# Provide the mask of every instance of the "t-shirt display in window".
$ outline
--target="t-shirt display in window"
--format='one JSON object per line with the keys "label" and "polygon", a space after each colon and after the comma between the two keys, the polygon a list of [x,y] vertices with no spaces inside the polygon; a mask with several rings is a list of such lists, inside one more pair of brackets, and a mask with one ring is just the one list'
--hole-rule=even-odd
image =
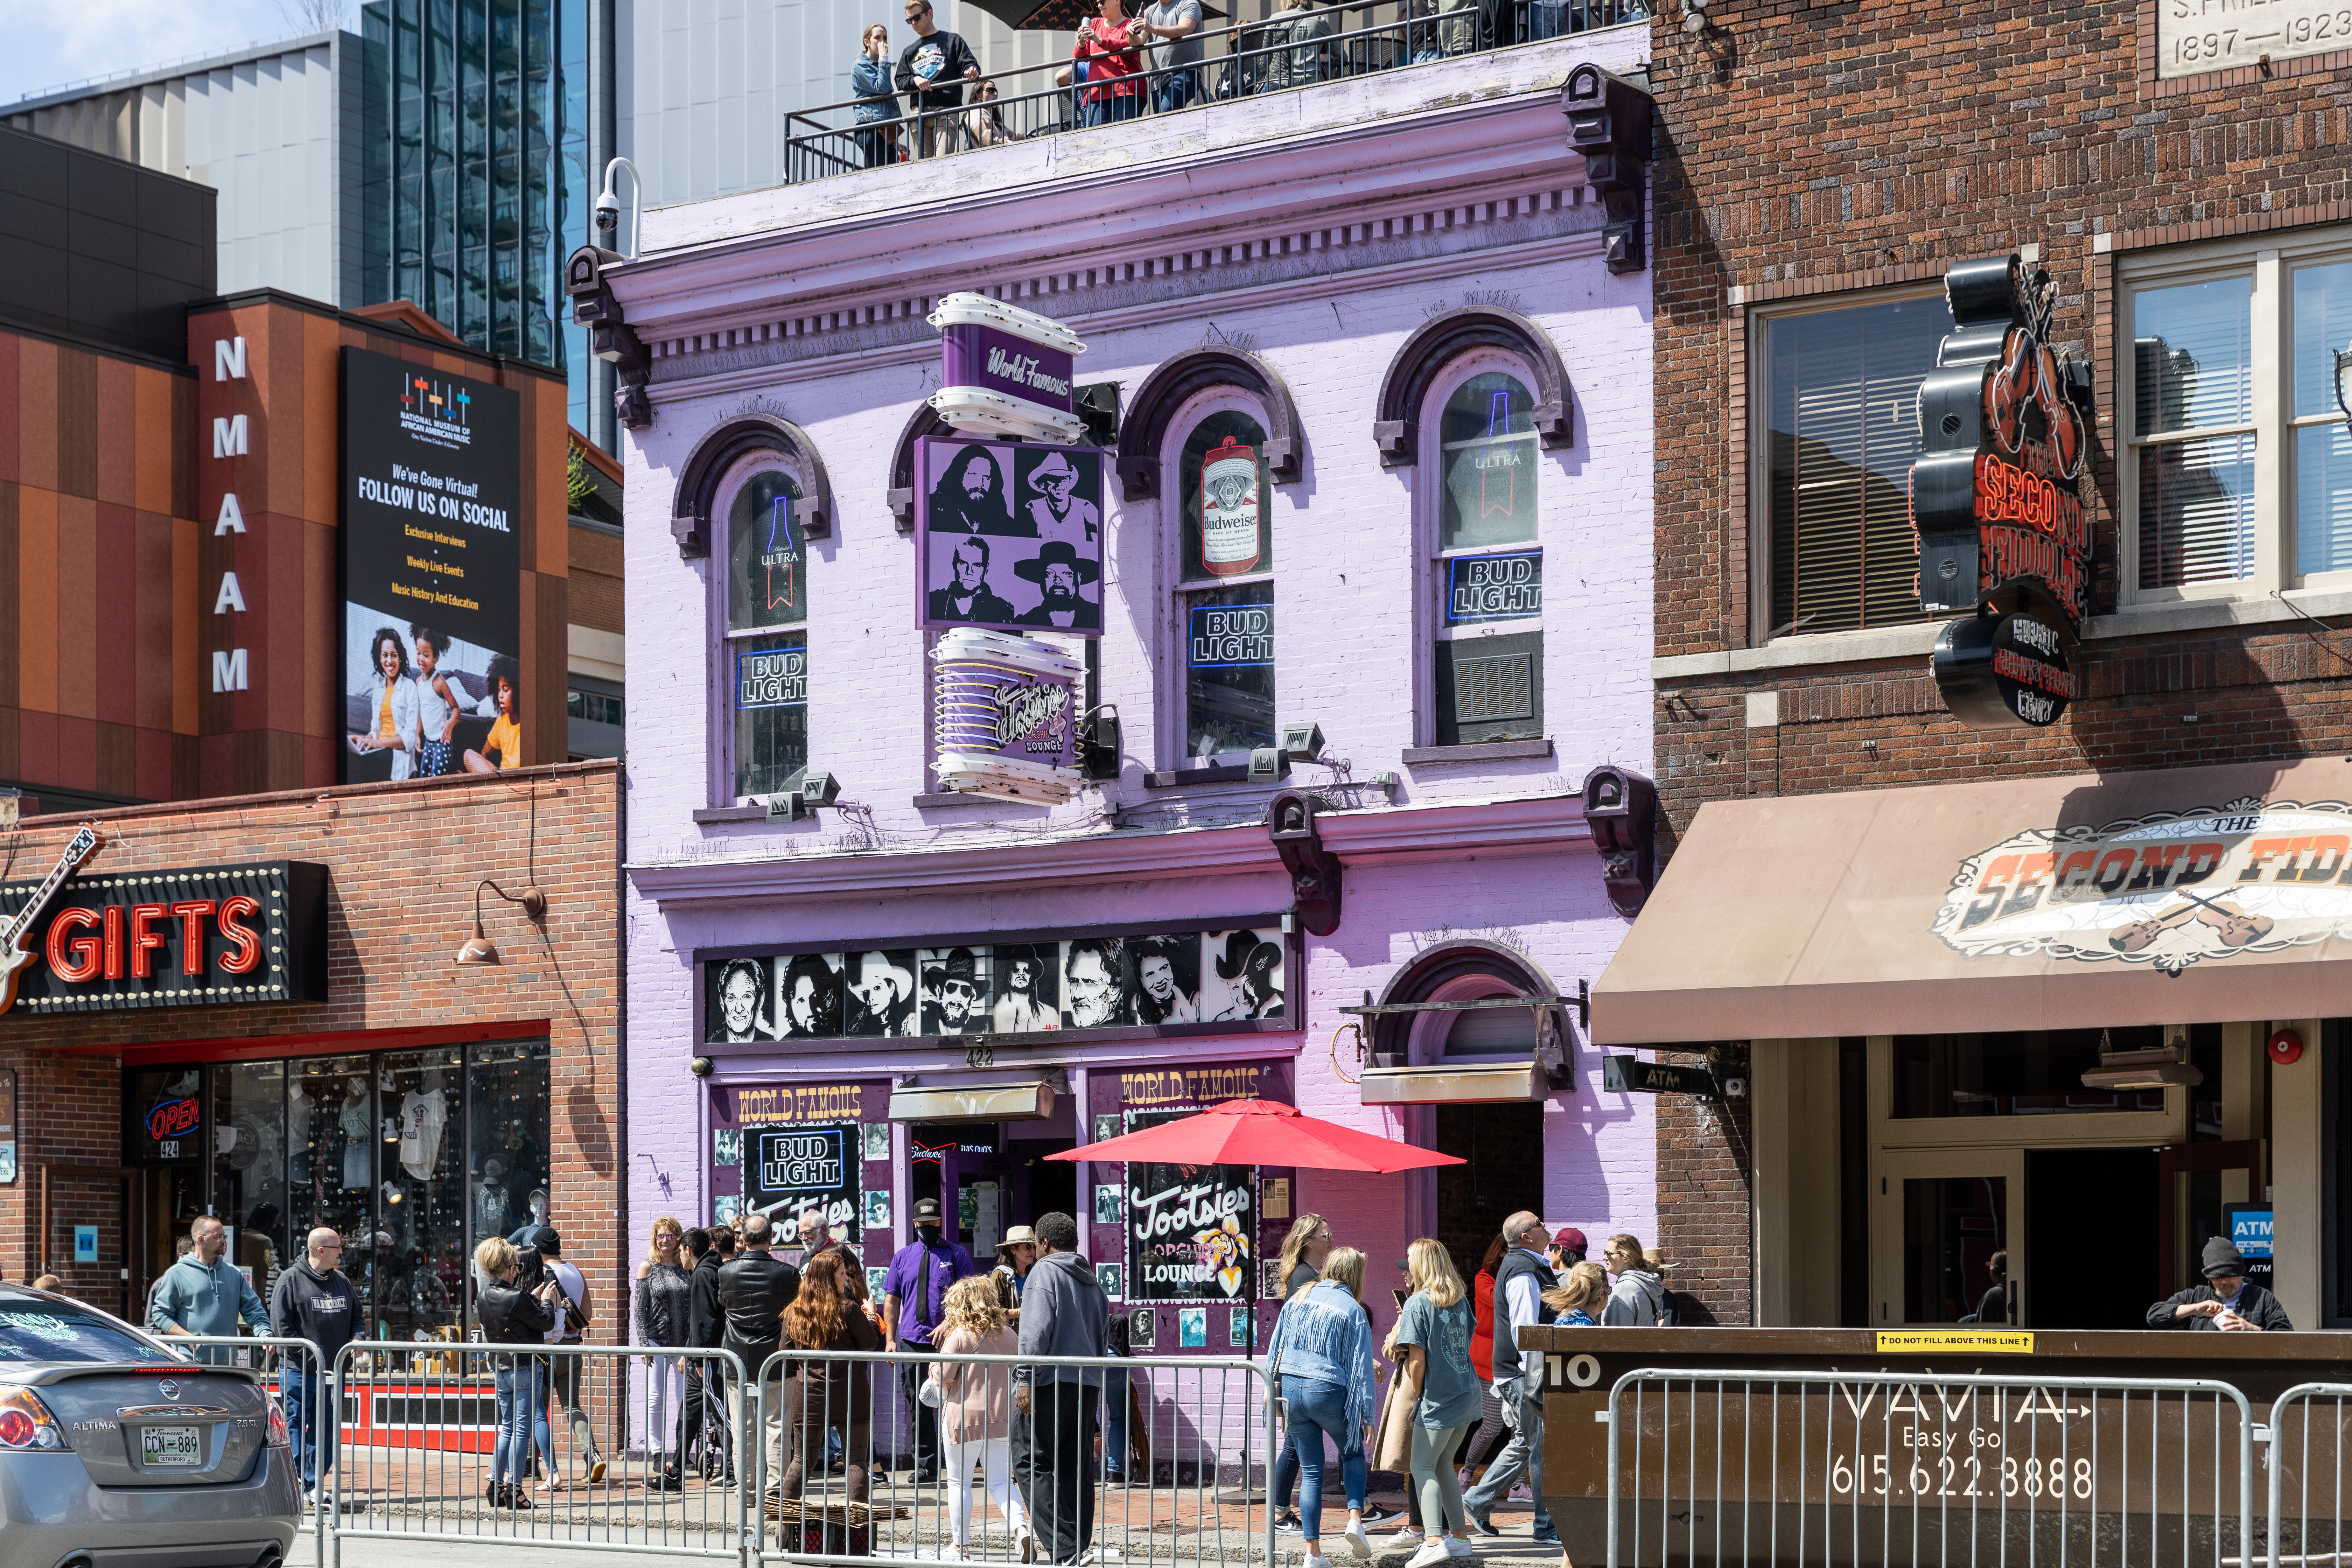
{"label": "t-shirt display in window", "polygon": [[432,1178],[438,1164],[443,1134],[447,1118],[446,1100],[443,1090],[436,1087],[421,1091],[411,1091],[403,1101],[400,1122],[400,1163],[406,1173],[420,1182]]}

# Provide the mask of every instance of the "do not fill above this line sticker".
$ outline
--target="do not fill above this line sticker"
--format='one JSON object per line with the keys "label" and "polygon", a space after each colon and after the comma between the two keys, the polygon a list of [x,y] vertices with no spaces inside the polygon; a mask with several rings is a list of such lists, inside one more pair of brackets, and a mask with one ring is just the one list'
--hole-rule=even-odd
{"label": "do not fill above this line sticker", "polygon": [[1943,1353],[2032,1353],[2034,1336],[2032,1332],[1991,1331],[1956,1330],[1952,1331],[1880,1331],[1875,1334],[1875,1349],[1882,1353],[1938,1354]]}

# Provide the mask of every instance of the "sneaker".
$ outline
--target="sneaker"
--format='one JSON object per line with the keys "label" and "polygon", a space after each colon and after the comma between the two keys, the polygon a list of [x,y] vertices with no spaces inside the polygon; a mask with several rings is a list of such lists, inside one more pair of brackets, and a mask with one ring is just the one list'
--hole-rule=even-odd
{"label": "sneaker", "polygon": [[1444,1537],[1430,1537],[1407,1563],[1405,1568],[1434,1568],[1435,1564],[1450,1562],[1451,1555],[1444,1545]]}
{"label": "sneaker", "polygon": [[1285,1513],[1277,1518],[1275,1523],[1275,1529],[1277,1534],[1291,1535],[1303,1535],[1303,1525],[1298,1516],[1295,1513]]}
{"label": "sneaker", "polygon": [[1502,1532],[1486,1518],[1475,1513],[1469,1513],[1465,1516],[1470,1528],[1476,1535],[1491,1538],[1499,1538]]}
{"label": "sneaker", "polygon": [[1342,1533],[1341,1538],[1359,1560],[1369,1560],[1372,1554],[1362,1521],[1359,1521],[1349,1525]]}
{"label": "sneaker", "polygon": [[1449,1558],[1466,1559],[1475,1557],[1475,1551],[1471,1542],[1451,1535],[1441,1537]]}

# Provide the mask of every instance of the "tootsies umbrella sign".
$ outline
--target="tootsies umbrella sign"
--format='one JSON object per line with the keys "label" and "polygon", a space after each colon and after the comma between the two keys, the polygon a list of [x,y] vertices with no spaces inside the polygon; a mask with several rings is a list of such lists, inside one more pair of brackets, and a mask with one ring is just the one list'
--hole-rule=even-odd
{"label": "tootsies umbrella sign", "polygon": [[2064,651],[2077,641],[2087,608],[2092,540],[2079,485],[2090,424],[2091,395],[2087,365],[2058,357],[2049,342],[2056,289],[2045,268],[2028,269],[2014,257],[1959,263],[1946,277],[1947,297],[1955,323],[1919,393],[1922,454],[1911,471],[1912,518],[1920,541],[1919,593],[1927,613],[1967,612],[1944,628],[1932,657],[1933,672],[1948,708],[1966,723],[1983,728],[2051,725],[2062,716],[2075,689]]}

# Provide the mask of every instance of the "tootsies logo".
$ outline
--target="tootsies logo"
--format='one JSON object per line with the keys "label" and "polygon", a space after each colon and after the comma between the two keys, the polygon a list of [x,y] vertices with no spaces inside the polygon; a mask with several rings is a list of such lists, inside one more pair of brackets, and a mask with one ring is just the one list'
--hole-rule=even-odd
{"label": "tootsies logo", "polygon": [[2045,955],[2081,961],[2147,964],[2176,975],[2188,965],[2352,935],[2352,806],[2340,802],[2298,803],[2241,799],[2221,806],[2160,814],[2105,826],[2027,830],[1972,856],[1959,867],[1931,925],[1937,936],[1969,958]]}
{"label": "tootsies logo", "polygon": [[[40,961],[26,966],[15,1008],[37,1014],[157,1006],[325,1000],[325,868],[310,863],[279,862],[79,879],[66,887],[31,930],[25,948]],[[23,906],[29,886],[0,887],[0,918]]]}
{"label": "tootsies logo", "polygon": [[1972,618],[1948,624],[1936,648],[1932,668],[1949,709],[1977,727],[2044,726],[2057,721],[2073,692],[2063,649],[2075,641],[2087,608],[2093,539],[2078,486],[2091,418],[2088,367],[2060,359],[2048,342],[2057,288],[2044,268],[2031,273],[2013,257],[1961,263],[1946,276],[1947,297],[1955,323],[1919,393],[1921,454],[1911,472],[1912,517],[1920,542],[1918,592],[1927,613],[1972,612]]}

